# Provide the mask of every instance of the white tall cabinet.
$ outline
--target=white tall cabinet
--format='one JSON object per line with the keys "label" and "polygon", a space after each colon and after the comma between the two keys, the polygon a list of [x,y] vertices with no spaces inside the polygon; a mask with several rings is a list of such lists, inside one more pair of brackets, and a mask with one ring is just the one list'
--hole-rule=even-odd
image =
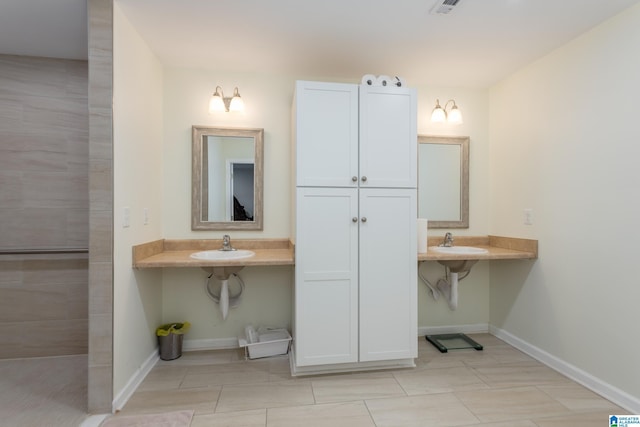
{"label": "white tall cabinet", "polygon": [[389,366],[411,366],[417,354],[417,230],[417,130],[416,94],[414,89],[298,81],[294,101],[295,223],[294,237],[296,254],[293,373],[312,373]]}

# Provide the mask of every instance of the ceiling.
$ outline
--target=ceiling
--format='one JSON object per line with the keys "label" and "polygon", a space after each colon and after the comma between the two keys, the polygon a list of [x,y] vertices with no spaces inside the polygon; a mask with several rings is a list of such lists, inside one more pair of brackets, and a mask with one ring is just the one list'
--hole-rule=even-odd
{"label": "ceiling", "polygon": [[[321,0],[115,0],[125,15],[165,65],[222,70],[232,72],[255,72],[291,75],[297,78],[319,77],[359,81],[363,74],[403,76],[408,84],[425,84],[441,86],[487,87],[527,64],[544,55],[640,0],[461,0],[449,15],[433,15],[429,13],[436,0]],[[0,53],[73,58],[86,58],[86,0],[3,0],[0,9]]]}

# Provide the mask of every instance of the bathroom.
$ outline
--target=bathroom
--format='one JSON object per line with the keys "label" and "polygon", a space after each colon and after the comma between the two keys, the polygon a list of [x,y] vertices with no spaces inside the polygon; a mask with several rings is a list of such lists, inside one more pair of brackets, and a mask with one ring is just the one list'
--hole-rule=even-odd
{"label": "bathroom", "polygon": [[[470,228],[454,231],[454,235],[504,235],[538,240],[540,256],[534,264],[519,261],[478,263],[461,285],[459,309],[454,312],[443,302],[433,302],[422,283],[419,287],[418,331],[437,327],[504,333],[512,341],[593,382],[592,386],[640,412],[636,360],[640,345],[637,340],[637,321],[628,301],[640,301],[639,287],[623,266],[633,265],[640,205],[633,195],[639,176],[634,166],[640,149],[634,142],[640,136],[633,119],[634,94],[640,91],[640,63],[633,54],[639,33],[640,8],[636,6],[486,89],[471,89],[461,85],[415,85],[418,90],[418,134],[470,135]],[[191,144],[188,131],[192,125],[265,128],[264,231],[231,232],[232,238],[284,238],[290,236],[290,113],[295,79],[316,77],[258,73],[238,73],[161,65],[116,3],[114,19],[113,198],[113,277],[100,275],[101,285],[113,286],[113,330],[93,331],[109,342],[113,332],[113,384],[98,394],[102,403],[94,406],[104,411],[123,403],[155,349],[154,327],[166,321],[189,320],[194,325],[186,340],[187,348],[224,346],[249,323],[291,326],[291,267],[253,267],[241,272],[248,287],[242,304],[223,323],[215,306],[203,295],[204,272],[197,269],[166,269],[162,271],[136,271],[131,268],[131,246],[162,238],[220,238],[223,232],[197,232],[190,229]],[[244,116],[211,117],[205,107],[216,84],[230,93],[237,85],[247,105]],[[427,117],[436,98],[454,98],[464,113],[464,124],[454,127],[430,124]],[[422,267],[429,277],[438,277],[443,269],[434,262]],[[109,349],[93,365],[111,366]],[[533,209],[533,225],[524,225],[523,210]],[[101,316],[98,309],[95,319],[110,325],[110,312]],[[615,39],[615,50],[600,46],[609,38]],[[130,212],[130,225],[123,228],[124,210]],[[106,247],[112,247],[108,235],[98,236]],[[430,235],[443,235],[446,230],[431,230]],[[341,81],[358,82],[360,74]],[[93,266],[109,268],[106,261]]]}
{"label": "bathroom", "polygon": [[[617,250],[615,258],[601,247],[627,245],[620,235],[636,235],[630,220],[640,207],[624,195],[636,173],[629,163],[638,148],[610,136],[611,127],[601,130],[586,119],[591,113],[582,102],[593,97],[595,92],[565,89],[567,80],[580,87],[597,87],[603,102],[623,102],[627,92],[640,84],[636,78],[606,80],[607,66],[595,52],[582,63],[560,51],[486,90],[418,85],[418,134],[470,135],[470,228],[453,231],[455,235],[501,235],[538,239],[541,258],[534,264],[522,261],[479,263],[461,284],[459,309],[452,311],[443,301],[433,302],[422,283],[419,287],[418,328],[423,331],[438,327],[503,332],[517,341],[594,376],[626,392],[627,399],[638,395],[637,385],[625,374],[633,370],[632,356],[616,355],[616,363],[597,364],[597,360],[611,360],[611,355],[600,354],[594,336],[630,335],[633,320],[620,311],[616,320],[601,314],[622,295],[627,299],[638,292],[616,267],[631,254]],[[223,233],[190,230],[190,140],[188,129],[193,125],[212,125],[228,127],[260,127],[265,128],[264,231],[230,233],[234,239],[289,237],[290,229],[290,113],[295,77],[258,73],[230,73],[195,68],[161,66],[124,15],[115,10],[115,122],[115,158],[114,245],[120,248],[121,262],[114,262],[115,331],[125,330],[124,325],[142,323],[146,327],[114,335],[114,391],[121,390],[154,348],[152,329],[159,321],[179,321],[187,315],[194,325],[185,343],[198,347],[215,347],[240,334],[247,323],[290,326],[292,271],[285,267],[254,267],[241,272],[247,285],[242,304],[222,323],[216,307],[203,294],[204,272],[196,269],[166,269],[161,273],[131,272],[128,247],[158,238],[220,238]],[[217,84],[230,93],[237,85],[247,106],[244,115],[210,116],[205,106]],[[431,124],[428,119],[435,98],[453,98],[464,111],[464,123],[456,127]],[[601,32],[616,31],[615,22],[586,35],[564,48],[571,56],[597,42]],[[130,207],[132,218],[141,218],[144,208],[150,209],[151,225],[122,229],[118,224],[123,207]],[[148,87],[139,87],[139,79],[118,71],[118,39],[126,40],[126,58],[120,65],[145,73]],[[621,134],[638,135],[618,114],[629,114],[612,105],[617,114],[599,110]],[[439,277],[443,269],[434,262],[422,267],[429,277]],[[117,107],[126,103],[119,96],[145,104],[123,111]],[[163,194],[151,197],[147,189],[160,181]],[[150,115],[149,105],[155,105],[160,95],[164,110]],[[524,225],[524,209],[533,209],[533,225]],[[607,221],[614,211],[628,221]],[[627,57],[624,72],[639,65]],[[536,83],[540,78],[549,82],[543,91]],[[444,230],[431,230],[430,235],[444,235]],[[594,202],[594,193],[608,202]],[[577,73],[588,66],[592,74]],[[638,7],[627,13],[637,17]],[[147,161],[142,165],[136,160],[144,156]],[[162,303],[149,304],[149,297]]]}

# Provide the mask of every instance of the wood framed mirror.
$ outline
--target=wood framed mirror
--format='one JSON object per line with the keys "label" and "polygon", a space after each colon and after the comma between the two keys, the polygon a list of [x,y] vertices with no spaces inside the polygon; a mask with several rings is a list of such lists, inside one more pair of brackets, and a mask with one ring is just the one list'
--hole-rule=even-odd
{"label": "wood framed mirror", "polygon": [[191,216],[192,230],[263,230],[263,128],[229,128],[192,126],[192,211]]}
{"label": "wood framed mirror", "polygon": [[418,135],[418,217],[428,219],[428,228],[469,228],[469,137],[440,136]]}

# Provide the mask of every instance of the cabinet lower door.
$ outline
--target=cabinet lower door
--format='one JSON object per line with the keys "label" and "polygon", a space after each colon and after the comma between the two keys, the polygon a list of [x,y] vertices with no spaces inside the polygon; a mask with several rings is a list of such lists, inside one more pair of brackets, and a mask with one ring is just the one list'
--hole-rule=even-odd
{"label": "cabinet lower door", "polygon": [[359,258],[360,323],[359,331],[360,343],[360,361],[372,361],[411,358],[417,357],[417,233],[416,229],[417,207],[416,189],[360,189],[360,226],[359,230],[360,252]]}
{"label": "cabinet lower door", "polygon": [[358,358],[358,195],[357,189],[325,188],[297,188],[296,193],[296,227],[295,320],[294,338],[296,365],[301,366],[356,362]]}

